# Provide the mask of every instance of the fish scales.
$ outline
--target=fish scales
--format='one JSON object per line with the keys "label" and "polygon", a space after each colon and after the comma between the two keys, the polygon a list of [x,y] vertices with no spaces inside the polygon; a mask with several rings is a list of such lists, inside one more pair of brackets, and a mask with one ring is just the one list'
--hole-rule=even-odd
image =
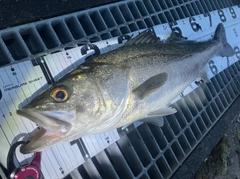
{"label": "fish scales", "polygon": [[105,132],[109,130],[123,126],[139,120],[161,126],[162,122],[156,117],[170,115],[178,111],[168,104],[197,78],[201,78],[205,81],[209,80],[206,76],[208,61],[216,55],[223,56],[230,56],[234,55],[233,49],[227,42],[225,31],[223,24],[219,24],[216,29],[213,39],[205,42],[183,41],[160,43],[158,38],[148,31],[143,32],[133,39],[129,40],[126,45],[118,49],[88,60],[75,70],[66,75],[61,79],[16,113],[27,118],[38,124],[42,127],[38,133],[27,139],[29,143],[20,147],[20,152],[25,153],[36,152],[65,141],[73,140],[85,136]]}

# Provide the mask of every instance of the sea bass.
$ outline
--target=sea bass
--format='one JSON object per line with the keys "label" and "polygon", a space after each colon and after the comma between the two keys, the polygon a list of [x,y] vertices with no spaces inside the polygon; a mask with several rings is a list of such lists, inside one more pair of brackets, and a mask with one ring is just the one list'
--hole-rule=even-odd
{"label": "sea bass", "polygon": [[150,32],[143,32],[128,42],[123,47],[99,56],[85,62],[79,67],[65,76],[21,109],[17,111],[18,114],[25,117],[38,124],[41,128],[37,133],[28,139],[29,142],[21,147],[20,152],[25,153],[35,152],[65,141],[70,141],[85,136],[105,132],[134,122],[138,120],[158,124],[156,120],[156,116],[164,116],[172,114],[177,111],[168,104],[195,80],[199,77],[206,81],[208,80],[206,74],[208,61],[216,55],[225,56],[232,56],[234,53],[232,48],[227,42],[225,31],[223,24],[218,24],[212,40],[201,42],[190,41],[162,43]]}

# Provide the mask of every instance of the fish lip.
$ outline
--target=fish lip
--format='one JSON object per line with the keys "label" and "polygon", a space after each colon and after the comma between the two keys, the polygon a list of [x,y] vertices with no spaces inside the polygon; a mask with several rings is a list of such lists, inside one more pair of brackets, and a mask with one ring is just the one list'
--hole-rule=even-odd
{"label": "fish lip", "polygon": [[36,133],[28,138],[26,138],[27,143],[21,146],[20,148],[20,152],[24,154],[41,151],[50,146],[51,146],[56,143],[67,134],[70,130],[72,126],[71,124],[60,120],[61,119],[56,119],[48,115],[41,111],[35,110],[37,109],[27,108],[22,108],[21,110],[17,110],[17,114],[26,118],[34,122],[39,125],[40,129],[40,130],[36,132]]}
{"label": "fish lip", "polygon": [[62,120],[62,119],[49,115],[46,110],[46,112],[44,111],[40,111],[35,109],[29,108],[22,108],[22,109],[17,111],[17,114],[26,118],[37,124],[42,127],[46,129],[47,130],[54,131],[58,131],[65,132],[69,130],[70,130],[71,126],[72,125],[68,122]]}
{"label": "fish lip", "polygon": [[[42,150],[38,147],[39,148],[33,147],[32,142],[36,141],[40,138],[45,134],[47,130],[44,127],[40,126],[40,130],[38,131],[33,135],[28,138],[26,138],[26,144],[25,144],[20,147],[20,151],[22,154],[26,154],[36,152]],[[36,123],[36,122],[31,115],[29,115],[28,111],[31,109],[25,108],[20,109],[22,110],[17,110],[17,114],[26,118]],[[34,112],[37,113],[37,111]]]}
{"label": "fish lip", "polygon": [[20,151],[22,154],[26,154],[36,152],[41,151],[41,148],[37,147],[34,147],[34,145],[32,145],[32,141],[36,141],[40,138],[46,133],[46,129],[45,129],[41,127],[39,131],[32,136],[27,139],[25,144],[20,147]]}
{"label": "fish lip", "polygon": [[17,114],[26,118],[34,122],[34,120],[32,120],[32,116],[31,118],[27,111],[30,109],[26,108],[22,108],[21,110],[17,110],[16,112]]}

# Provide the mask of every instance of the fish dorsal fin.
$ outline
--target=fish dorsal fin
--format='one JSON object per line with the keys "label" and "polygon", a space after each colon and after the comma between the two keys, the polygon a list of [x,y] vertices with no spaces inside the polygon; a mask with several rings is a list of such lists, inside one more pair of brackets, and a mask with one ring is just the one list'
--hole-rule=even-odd
{"label": "fish dorsal fin", "polygon": [[166,39],[166,42],[170,43],[173,42],[186,42],[187,40],[187,38],[182,36],[181,34],[174,32]]}
{"label": "fish dorsal fin", "polygon": [[148,79],[143,83],[137,87],[137,88],[133,90],[133,94],[134,93],[141,98],[143,98],[150,94],[152,92],[164,85],[168,78],[168,74],[165,72],[163,73],[161,73],[157,75],[153,76]]}
{"label": "fish dorsal fin", "polygon": [[178,111],[176,109],[168,106],[164,106],[166,107],[163,107],[154,111],[149,113],[148,116],[149,117],[164,116],[170,115],[175,113]]}
{"label": "fish dorsal fin", "polygon": [[144,44],[159,43],[160,42],[160,38],[156,37],[153,32],[149,31],[150,30],[145,30],[147,31],[144,31],[138,35],[134,38],[132,38],[124,44],[126,45],[124,46],[131,45],[140,44]]}

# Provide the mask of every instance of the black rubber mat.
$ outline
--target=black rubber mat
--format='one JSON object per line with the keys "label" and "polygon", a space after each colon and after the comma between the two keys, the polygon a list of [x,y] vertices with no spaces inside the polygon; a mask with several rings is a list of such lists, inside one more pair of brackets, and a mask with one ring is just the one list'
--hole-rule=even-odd
{"label": "black rubber mat", "polygon": [[5,28],[14,26],[44,19],[74,12],[81,10],[87,9],[98,6],[115,2],[120,0],[103,0],[99,1],[93,0],[50,0],[46,1],[32,0],[1,0],[0,3],[0,29],[4,29]]}

